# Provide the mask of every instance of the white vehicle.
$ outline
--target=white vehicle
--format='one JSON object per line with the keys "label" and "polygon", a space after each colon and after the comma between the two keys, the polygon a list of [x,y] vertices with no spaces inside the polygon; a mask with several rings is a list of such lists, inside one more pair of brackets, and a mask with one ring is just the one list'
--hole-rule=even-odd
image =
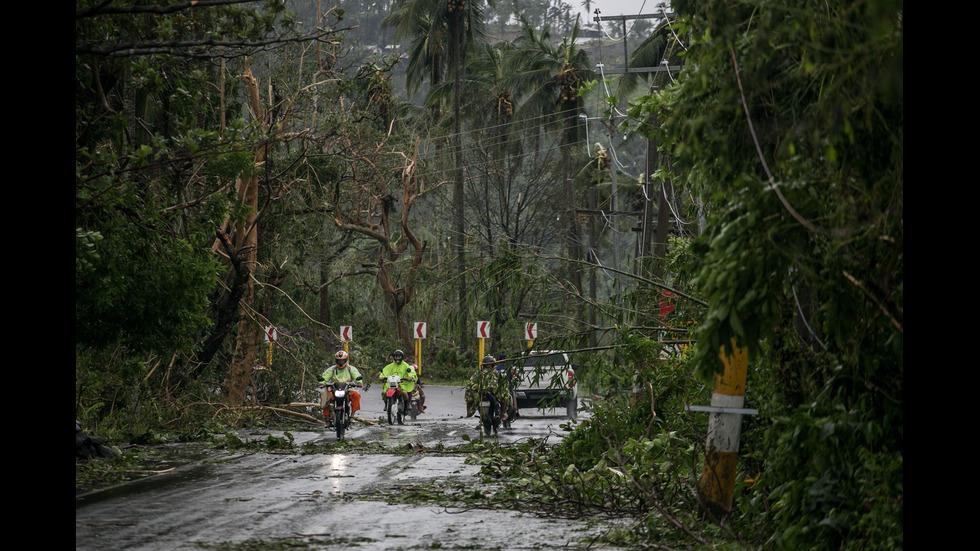
{"label": "white vehicle", "polygon": [[568,354],[560,351],[533,351],[531,354],[520,359],[515,367],[514,391],[518,408],[530,408],[545,410],[564,408],[568,417],[576,420],[578,404],[574,365],[570,361]]}

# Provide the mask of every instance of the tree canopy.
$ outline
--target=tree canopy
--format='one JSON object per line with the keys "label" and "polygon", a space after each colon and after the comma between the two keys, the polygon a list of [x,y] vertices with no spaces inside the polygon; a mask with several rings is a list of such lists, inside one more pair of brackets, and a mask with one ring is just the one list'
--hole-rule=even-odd
{"label": "tree canopy", "polygon": [[[637,106],[657,113],[663,123],[659,134],[674,162],[674,177],[687,189],[710,198],[712,209],[707,232],[693,247],[698,272],[693,284],[710,305],[698,333],[694,366],[705,378],[722,370],[719,354],[745,345],[758,360],[759,398],[775,420],[763,479],[769,478],[781,543],[788,546],[835,547],[860,536],[883,542],[901,541],[901,461],[903,445],[903,310],[904,306],[903,121],[903,2],[876,0],[822,2],[796,1],[697,2],[673,1],[680,19],[676,34],[687,39],[683,60],[686,68],[674,85]],[[865,533],[872,525],[861,508],[888,520],[876,526],[881,532]]]}

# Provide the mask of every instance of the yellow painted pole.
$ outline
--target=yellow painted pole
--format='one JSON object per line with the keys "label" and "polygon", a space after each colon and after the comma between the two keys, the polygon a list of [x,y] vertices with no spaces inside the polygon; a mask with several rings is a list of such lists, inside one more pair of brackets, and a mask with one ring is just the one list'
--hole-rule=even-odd
{"label": "yellow painted pole", "polygon": [[421,339],[415,339],[415,362],[418,370],[417,375],[421,377],[422,366],[421,361]]}
{"label": "yellow painted pole", "polygon": [[[699,486],[699,496],[702,509],[718,516],[728,513],[732,508],[736,471],[736,465],[742,415],[738,413],[716,412],[710,414],[704,465]],[[726,355],[723,348],[720,354],[724,367],[724,373],[715,376],[715,388],[712,394],[711,406],[717,408],[727,408],[738,409],[743,407],[747,373],[748,353],[747,349],[738,347],[732,339],[732,355]]]}
{"label": "yellow painted pole", "polygon": [[484,356],[485,338],[478,338],[479,343],[478,364],[478,368],[482,366],[482,360]]}

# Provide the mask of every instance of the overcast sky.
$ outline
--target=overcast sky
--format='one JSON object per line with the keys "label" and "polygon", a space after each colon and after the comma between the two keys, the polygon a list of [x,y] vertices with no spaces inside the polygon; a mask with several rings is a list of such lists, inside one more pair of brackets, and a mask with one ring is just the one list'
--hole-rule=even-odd
{"label": "overcast sky", "polygon": [[[669,7],[669,2],[664,0],[592,0],[591,10],[599,9],[602,15],[623,15],[652,14],[660,10],[656,7],[662,2]],[[584,9],[582,0],[566,0],[584,12]],[[589,14],[591,19],[594,14]]]}
{"label": "overcast sky", "polygon": [[[659,4],[664,3],[669,12],[670,4],[668,0],[591,0],[591,13],[586,15],[582,0],[566,0],[578,9],[582,14],[582,21],[583,25],[594,29],[594,12],[598,8],[601,16],[635,15],[642,14],[654,14],[660,11]],[[608,25],[617,23],[603,22],[604,28]]]}

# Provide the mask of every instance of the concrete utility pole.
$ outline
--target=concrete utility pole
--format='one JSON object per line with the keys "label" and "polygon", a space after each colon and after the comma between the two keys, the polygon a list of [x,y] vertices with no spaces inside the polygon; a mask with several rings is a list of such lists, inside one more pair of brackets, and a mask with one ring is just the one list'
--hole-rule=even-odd
{"label": "concrete utility pole", "polygon": [[[659,139],[648,139],[647,155],[642,185],[644,199],[643,203],[642,216],[640,220],[640,230],[637,259],[641,259],[637,267],[637,273],[644,276],[649,277],[649,260],[644,264],[642,259],[648,259],[653,251],[652,245],[653,241],[653,199],[654,185],[651,176],[659,165]],[[657,211],[658,220],[660,220],[660,212],[664,210],[662,201]],[[658,122],[655,115],[650,124],[655,127]],[[663,184],[659,188],[663,190]],[[655,227],[660,228],[659,224]]]}
{"label": "concrete utility pole", "polygon": [[[609,225],[611,229],[612,260],[612,264],[615,269],[620,269],[619,254],[619,228],[617,215],[618,209],[618,189],[617,178],[618,170],[616,154],[613,145],[613,141],[615,120],[616,116],[611,113],[607,124],[607,138],[609,146],[609,168],[611,181],[610,194],[610,202]],[[619,275],[615,275],[613,291],[617,304],[619,301],[621,288]]]}
{"label": "concrete utility pole", "polygon": [[[642,183],[644,195],[644,206],[640,214],[636,251],[639,259],[652,257],[659,260],[651,272],[649,263],[637,262],[637,273],[658,279],[663,275],[663,260],[666,255],[666,244],[670,219],[670,209],[667,202],[672,200],[666,182],[662,182],[656,192],[657,214],[656,237],[650,228],[653,219],[652,208],[654,201],[653,183],[650,176],[658,167],[657,143],[652,139],[648,147],[648,157]],[[602,70],[604,74],[632,74],[680,71],[683,66],[671,66],[663,64],[652,67],[629,67],[630,55],[628,48],[626,22],[630,20],[651,19],[668,19],[674,17],[673,12],[668,12],[661,7],[660,12],[655,14],[620,15],[616,16],[602,16],[600,10],[596,9],[594,20],[598,26],[603,21],[614,21],[622,23],[624,67],[617,69]],[[619,210],[615,207],[616,195],[616,177],[614,156],[612,173],[613,213]],[[612,119],[610,119],[609,136],[612,151]],[[615,225],[615,215],[612,215],[614,229],[619,230]],[[619,247],[614,243],[613,250],[617,251]],[[656,125],[656,119],[650,123]],[[614,259],[617,269],[619,264]]]}
{"label": "concrete utility pole", "polygon": [[742,415],[756,413],[756,411],[743,409],[747,374],[748,352],[746,348],[741,348],[732,340],[732,355],[721,354],[725,372],[715,376],[715,384],[710,407],[688,406],[691,411],[706,411],[710,413],[704,465],[698,490],[699,500],[702,510],[718,517],[730,512],[733,499]]}

